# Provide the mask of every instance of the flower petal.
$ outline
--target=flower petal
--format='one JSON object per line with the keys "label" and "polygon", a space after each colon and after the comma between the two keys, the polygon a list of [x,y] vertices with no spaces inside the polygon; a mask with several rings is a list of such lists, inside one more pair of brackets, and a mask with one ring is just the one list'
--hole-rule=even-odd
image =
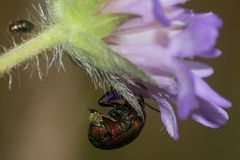
{"label": "flower petal", "polygon": [[163,90],[168,92],[169,94],[173,95],[177,95],[178,90],[178,86],[176,81],[170,77],[162,75],[152,75],[151,78],[152,79],[155,81],[159,88],[163,89]]}
{"label": "flower petal", "polygon": [[208,127],[213,128],[218,128],[222,126],[227,122],[229,118],[228,115],[222,108],[212,104],[202,99],[199,99],[199,107],[193,111],[192,118],[198,122]]}
{"label": "flower petal", "polygon": [[162,4],[165,6],[173,6],[173,5],[186,3],[186,2],[190,0],[161,0]]}
{"label": "flower petal", "polygon": [[190,13],[183,15],[182,18],[177,19],[185,23],[185,29],[184,29],[173,37],[172,38],[172,43],[171,45],[175,56],[184,57],[201,56],[202,53],[206,53],[213,50],[216,43],[216,40],[218,36],[218,30],[222,25],[221,19],[212,13],[204,14],[188,14]]}
{"label": "flower petal", "polygon": [[197,62],[186,60],[182,60],[185,65],[187,65],[187,67],[191,69],[192,72],[196,75],[200,77],[207,77],[214,73],[214,72],[213,68],[208,65],[203,63]]}
{"label": "flower petal", "polygon": [[176,116],[172,107],[170,103],[168,103],[168,101],[162,97],[158,97],[154,96],[153,99],[158,103],[161,115],[161,119],[168,132],[170,136],[176,140],[179,139],[178,127],[177,123]]}
{"label": "flower petal", "polygon": [[219,57],[222,53],[222,51],[217,49],[215,49],[205,52],[202,53],[198,56],[205,58],[215,58]]}
{"label": "flower petal", "polygon": [[178,98],[177,103],[178,111],[178,115],[180,119],[187,119],[189,116],[192,110],[196,105],[195,92],[194,88],[194,84],[192,75],[185,65],[181,63],[176,60],[174,60],[174,64],[172,64],[172,68],[175,75],[176,75],[179,86]]}
{"label": "flower petal", "polygon": [[231,102],[230,102],[220,95],[213,90],[205,81],[200,78],[196,76],[194,76],[194,80],[195,84],[196,94],[203,99],[213,104],[214,104],[223,108],[228,108],[232,106]]}
{"label": "flower petal", "polygon": [[[162,22],[164,24],[170,24],[170,23],[166,17],[165,17],[163,9],[161,6],[160,2],[157,1],[159,0],[141,0],[143,1],[135,0],[113,0],[115,1],[110,1],[107,6],[104,7],[102,11],[104,13],[129,13],[138,15],[142,18],[138,18],[134,20],[132,20],[128,23],[124,24],[124,27],[122,28],[129,28],[139,26],[141,26],[152,23],[157,21],[157,19],[155,19],[160,17],[162,21],[159,22]],[[157,8],[157,13],[156,11]]]}
{"label": "flower petal", "polygon": [[159,0],[152,0],[153,4],[153,12],[155,13],[153,13],[156,19],[160,22],[166,26],[170,26],[171,22],[170,21],[166,16],[162,6]]}
{"label": "flower petal", "polygon": [[168,33],[163,28],[161,25],[152,24],[147,26],[138,27],[134,29],[122,30],[115,32],[114,36],[118,38],[113,39],[113,42],[123,48],[126,46],[132,46],[143,47],[150,46],[147,48],[154,47],[166,47],[168,43]]}

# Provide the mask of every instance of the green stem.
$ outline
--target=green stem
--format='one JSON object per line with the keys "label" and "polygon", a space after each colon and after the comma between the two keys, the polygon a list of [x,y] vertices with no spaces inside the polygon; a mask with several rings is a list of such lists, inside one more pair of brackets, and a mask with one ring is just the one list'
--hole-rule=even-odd
{"label": "green stem", "polygon": [[59,28],[57,25],[53,26],[52,26],[37,36],[14,48],[10,50],[1,56],[0,57],[0,74],[3,74],[8,71],[12,68],[18,65],[26,60],[35,56],[41,53],[45,50],[49,48],[51,48],[55,46],[64,39],[60,27]]}

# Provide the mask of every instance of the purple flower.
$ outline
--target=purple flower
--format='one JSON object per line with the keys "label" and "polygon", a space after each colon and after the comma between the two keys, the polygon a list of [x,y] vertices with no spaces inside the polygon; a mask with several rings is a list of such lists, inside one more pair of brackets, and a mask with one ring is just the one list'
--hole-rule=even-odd
{"label": "purple flower", "polygon": [[179,138],[177,122],[177,118],[174,109],[175,105],[177,109],[177,115],[180,120],[191,118],[207,127],[216,128],[223,126],[228,121],[228,115],[224,109],[230,107],[231,103],[213,90],[203,79],[213,74],[213,69],[208,65],[198,62],[193,61],[193,57],[213,58],[218,57],[222,52],[214,47],[218,36],[218,31],[222,24],[221,19],[212,13],[198,14],[180,7],[176,4],[184,3],[188,0],[147,0],[143,1],[139,0],[111,0],[108,5],[103,8],[103,12],[110,13],[129,13],[141,16],[122,25],[108,38],[109,46],[116,52],[123,57],[127,59],[141,69],[153,80],[154,85],[142,82],[143,88],[139,89],[131,88],[132,92],[154,100],[159,106],[161,115],[161,119],[171,137],[175,139]]}

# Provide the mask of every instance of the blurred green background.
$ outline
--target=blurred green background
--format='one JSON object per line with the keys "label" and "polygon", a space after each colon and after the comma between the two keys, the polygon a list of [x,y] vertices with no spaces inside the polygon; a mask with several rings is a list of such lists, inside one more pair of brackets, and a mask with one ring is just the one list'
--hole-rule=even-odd
{"label": "blurred green background", "polygon": [[[224,25],[218,42],[218,46],[224,53],[220,58],[206,61],[215,68],[215,74],[208,79],[208,83],[220,93],[233,102],[233,107],[229,111],[230,119],[226,126],[220,129],[215,130],[204,127],[190,120],[179,123],[180,135],[181,137],[179,141],[174,141],[168,136],[159,119],[159,114],[147,109],[147,122],[140,136],[132,143],[123,148],[111,151],[98,150],[90,145],[87,138],[88,123],[88,114],[87,107],[96,105],[98,98],[104,93],[100,89],[96,91],[90,79],[83,70],[72,64],[66,57],[65,61],[67,72],[62,71],[58,72],[56,67],[51,68],[48,75],[40,81],[35,70],[31,78],[31,70],[23,71],[21,69],[13,71],[13,82],[11,91],[8,88],[8,77],[6,74],[0,81],[0,160],[76,160],[80,159],[89,160],[111,160],[136,159],[140,160],[153,159],[167,159],[172,160],[176,159],[195,160],[226,160],[224,159],[236,160],[240,160],[240,129],[239,124],[240,118],[239,97],[240,81],[239,44],[240,30],[239,11],[240,1],[236,0],[223,1],[215,0],[192,0],[187,6],[199,12],[212,11],[221,16],[224,21]],[[12,43],[7,32],[7,27],[10,22],[20,18],[27,18],[29,11],[35,14],[31,5],[32,1],[28,0],[9,0],[7,1],[1,1],[0,10],[0,44],[7,47],[11,47]],[[42,65],[46,65],[43,60]]]}

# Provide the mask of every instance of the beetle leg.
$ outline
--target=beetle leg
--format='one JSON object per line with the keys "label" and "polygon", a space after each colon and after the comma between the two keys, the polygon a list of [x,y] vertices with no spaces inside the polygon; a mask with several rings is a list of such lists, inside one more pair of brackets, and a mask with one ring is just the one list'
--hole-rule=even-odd
{"label": "beetle leg", "polygon": [[95,124],[99,124],[98,125],[102,122],[103,122],[103,119],[107,119],[111,121],[116,123],[120,122],[127,123],[129,126],[130,124],[129,120],[125,117],[124,113],[120,110],[114,110],[114,112],[110,113],[110,115],[103,113],[100,112],[92,108],[88,108],[89,111],[91,112],[89,116],[89,120]]}
{"label": "beetle leg", "polygon": [[112,117],[118,121],[118,126],[121,128],[119,133],[118,134],[114,134],[114,137],[117,137],[123,133],[127,131],[132,127],[132,123],[124,114],[121,110],[115,110],[114,113],[111,114]]}
{"label": "beetle leg", "polygon": [[138,101],[141,107],[144,108],[145,105],[144,98],[141,96],[140,95]]}
{"label": "beetle leg", "polygon": [[131,122],[129,120],[124,114],[121,110],[116,110],[110,114],[112,115],[110,116],[115,117],[113,118],[119,122],[122,122],[127,124],[129,127],[131,124]]}

